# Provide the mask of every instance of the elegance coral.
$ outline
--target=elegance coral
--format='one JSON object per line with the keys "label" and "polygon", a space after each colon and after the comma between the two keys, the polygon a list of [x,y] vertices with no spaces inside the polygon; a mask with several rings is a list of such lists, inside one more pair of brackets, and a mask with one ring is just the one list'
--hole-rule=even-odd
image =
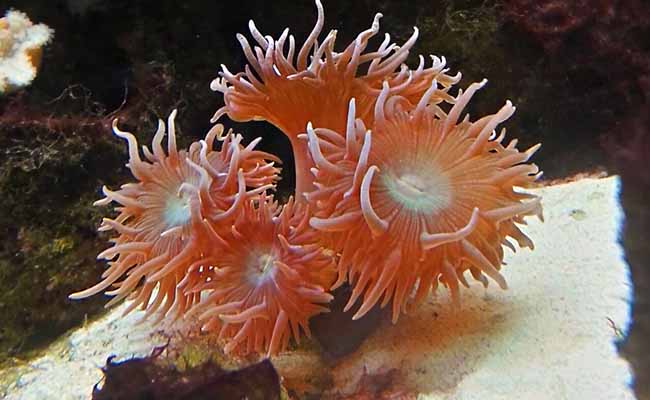
{"label": "elegance coral", "polygon": [[[147,316],[159,310],[159,319],[171,311],[176,318],[182,315],[200,298],[198,294],[184,292],[179,284],[193,264],[203,262],[203,247],[209,247],[204,226],[205,219],[228,229],[241,207],[248,199],[273,186],[278,170],[265,159],[277,160],[273,156],[253,149],[257,141],[244,148],[241,144],[242,136],[230,132],[223,137],[223,126],[217,124],[200,143],[193,143],[187,151],[177,149],[174,122],[176,110],[168,118],[167,154],[163,149],[162,142],[166,132],[164,123],[161,119],[152,143],[152,151],[143,146],[146,161],[140,158],[136,138],[130,133],[119,130],[115,119],[112,127],[116,135],[127,140],[129,147],[129,167],[133,175],[140,182],[123,185],[117,192],[103,187],[104,199],[97,201],[95,205],[106,205],[113,201],[120,204],[118,216],[114,219],[104,219],[99,231],[115,230],[120,236],[111,240],[115,245],[97,256],[109,260],[109,267],[102,276],[103,280],[92,288],[70,295],[71,299],[84,298],[103,291],[112,285],[117,288],[105,293],[114,297],[107,305],[113,304],[130,295],[133,300],[127,312],[139,306],[147,310]],[[215,139],[222,140],[221,151],[212,150]],[[254,186],[253,190],[247,191],[247,186]],[[156,288],[154,300],[150,302]]]}
{"label": "elegance coral", "polygon": [[219,337],[230,340],[225,349],[227,353],[239,348],[242,353],[261,352],[273,355],[286,347],[291,336],[298,343],[301,329],[310,337],[308,319],[315,314],[329,311],[324,305],[333,298],[328,292],[336,274],[333,254],[323,249],[319,242],[318,233],[309,227],[309,213],[307,208],[290,200],[281,208],[264,196],[257,201],[252,200],[246,204],[230,231],[220,236],[216,232],[212,232],[212,241],[215,245],[210,280],[198,290],[212,290],[196,311],[201,311],[200,319],[205,321],[203,328],[208,331],[220,328]]}
{"label": "elegance coral", "polygon": [[34,79],[41,60],[42,47],[50,41],[54,31],[42,23],[34,25],[24,13],[14,10],[9,10],[4,17],[0,19],[0,94],[11,89],[28,85]]}
{"label": "elegance coral", "polygon": [[[211,121],[215,122],[224,114],[236,121],[267,120],[281,130],[291,141],[296,167],[296,200],[302,202],[302,194],[313,189],[309,169],[313,166],[304,143],[296,137],[305,130],[307,122],[312,122],[316,126],[341,132],[345,129],[346,112],[349,99],[354,97],[357,102],[358,116],[367,124],[371,123],[373,115],[372,108],[384,82],[389,82],[391,94],[400,94],[409,99],[418,99],[429,87],[434,79],[443,87],[429,96],[430,104],[453,100],[445,91],[460,79],[460,73],[453,77],[446,75],[445,59],[432,56],[432,65],[425,68],[425,59],[420,55],[418,69],[410,70],[404,63],[418,36],[418,31],[415,27],[412,35],[401,47],[391,43],[388,33],[377,50],[370,52],[365,51],[369,40],[379,32],[379,21],[383,14],[376,14],[370,28],[360,33],[355,40],[339,53],[334,50],[337,31],[332,29],[319,45],[318,38],[324,24],[324,12],[320,0],[316,0],[318,18],[312,31],[295,56],[296,47],[294,38],[286,28],[278,39],[262,35],[253,22],[249,22],[249,30],[258,45],[252,47],[242,34],[237,35],[249,64],[243,73],[232,74],[223,64],[220,76],[212,82],[211,88],[224,94],[225,105],[218,110]],[[359,72],[367,64],[367,72]],[[287,37],[290,43],[285,53]]]}
{"label": "elegance coral", "polygon": [[506,237],[511,236],[522,246],[533,248],[532,242],[515,224],[524,222],[522,217],[533,214],[542,218],[540,199],[514,190],[514,186],[528,186],[541,175],[537,166],[525,163],[540,146],[536,145],[522,153],[515,148],[516,140],[503,147],[504,129],[498,137],[493,133],[497,125],[511,116],[515,109],[509,101],[495,114],[470,122],[468,116],[459,123],[460,114],[475,92],[484,85],[486,81],[472,85],[458,97],[448,116],[439,119],[429,105],[429,97],[436,88],[435,81],[414,108],[404,96],[392,95],[386,81],[375,105],[372,132],[356,117],[355,100],[350,101],[345,137],[323,128],[307,127],[307,141],[316,166],[316,191],[307,194],[308,200],[321,206],[310,223],[315,229],[334,233],[334,247],[341,250],[338,285],[348,280],[355,286],[346,310],[364,293],[362,305],[353,318],[360,318],[383,297],[382,307],[392,300],[393,323],[397,319],[413,289],[416,303],[424,298],[432,285],[435,290],[439,279],[449,287],[454,299],[458,301],[458,282],[466,283],[462,273],[468,269],[475,278],[487,286],[486,274],[505,289],[507,284],[499,271],[503,258],[502,244],[514,248]]}

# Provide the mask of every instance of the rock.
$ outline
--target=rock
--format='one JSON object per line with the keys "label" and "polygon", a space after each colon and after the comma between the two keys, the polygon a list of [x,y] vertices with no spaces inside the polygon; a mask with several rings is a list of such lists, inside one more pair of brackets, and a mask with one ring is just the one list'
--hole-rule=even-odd
{"label": "rock", "polygon": [[[587,179],[533,190],[543,196],[546,222],[530,221],[525,231],[535,239],[536,251],[523,250],[507,255],[503,271],[510,288],[504,292],[491,284],[486,290],[478,282],[461,292],[461,308],[454,310],[444,289],[410,314],[402,316],[396,326],[386,320],[353,352],[333,361],[326,361],[313,349],[299,349],[281,354],[272,360],[292,398],[305,398],[316,381],[329,382],[321,398],[370,398],[359,384],[372,381],[375,390],[370,395],[393,393],[425,399],[499,399],[516,397],[524,399],[583,399],[587,398],[632,399],[630,366],[619,356],[616,345],[625,335],[630,319],[631,296],[628,270],[618,239],[622,216],[618,200],[619,180],[615,177],[601,179]],[[41,357],[23,365],[0,372],[0,395],[8,399],[82,399],[90,397],[93,387],[102,377],[101,368],[109,356],[114,355],[119,359],[148,355],[152,348],[166,343],[165,335],[145,324],[137,325],[138,314],[120,318],[123,305],[104,317],[72,333],[54,345]]]}

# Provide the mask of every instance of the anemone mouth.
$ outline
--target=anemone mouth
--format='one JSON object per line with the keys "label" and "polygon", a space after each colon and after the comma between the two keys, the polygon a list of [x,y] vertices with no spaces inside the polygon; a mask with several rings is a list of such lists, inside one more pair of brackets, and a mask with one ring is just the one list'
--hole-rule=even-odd
{"label": "anemone mouth", "polygon": [[380,175],[378,194],[382,193],[390,198],[398,208],[421,214],[436,214],[449,207],[452,201],[452,194],[448,179],[438,168],[427,166],[421,168],[413,167],[403,169],[399,171],[387,171]]}
{"label": "anemone mouth", "polygon": [[275,264],[278,257],[269,251],[264,251],[262,252],[257,252],[251,255],[246,265],[247,277],[248,283],[254,286],[258,286],[263,284],[275,274],[276,268]]}
{"label": "anemone mouth", "polygon": [[180,149],[177,154],[178,160],[168,158],[159,160],[160,174],[154,179],[138,183],[139,194],[136,196],[142,205],[141,214],[133,216],[132,226],[141,229],[143,238],[154,244],[154,252],[163,252],[174,241],[180,245],[183,237],[189,237],[191,233],[192,213],[196,214],[200,213],[196,205],[201,203],[201,198],[206,199],[206,193],[199,193],[196,188],[202,185],[200,173],[193,169],[188,163],[183,161],[187,159],[197,159],[196,155]]}
{"label": "anemone mouth", "polygon": [[161,219],[167,230],[172,228],[186,225],[190,220],[191,216],[190,205],[190,200],[187,195],[180,195],[172,194],[167,197],[162,213]]}

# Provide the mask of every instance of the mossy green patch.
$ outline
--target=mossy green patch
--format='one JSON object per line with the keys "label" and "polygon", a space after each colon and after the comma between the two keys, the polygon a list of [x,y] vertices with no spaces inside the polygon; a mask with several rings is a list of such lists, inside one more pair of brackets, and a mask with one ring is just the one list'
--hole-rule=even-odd
{"label": "mossy green patch", "polygon": [[[499,44],[497,33],[500,26],[497,4],[493,1],[463,0],[465,1],[445,1],[438,3],[438,7],[434,8],[435,12],[420,15],[415,22],[421,31],[421,38],[419,42],[424,54],[431,53],[439,55],[445,55],[455,69],[462,67],[463,74],[472,77],[476,75],[482,77],[486,70],[503,62],[503,52],[498,49]],[[487,60],[491,60],[488,65]]]}
{"label": "mossy green patch", "polygon": [[124,151],[108,135],[91,137],[80,134],[65,134],[34,126],[22,127],[0,125],[0,147],[5,155],[0,162],[0,313],[2,321],[0,328],[0,363],[11,357],[23,358],[40,346],[49,342],[67,329],[83,321],[88,315],[99,312],[105,300],[100,297],[72,303],[66,298],[69,293],[88,287],[95,283],[104,266],[95,260],[95,256],[106,244],[95,232],[97,222],[101,220],[101,211],[91,205],[98,197],[98,189],[103,182],[114,184],[114,170],[119,177],[124,172],[120,166]]}

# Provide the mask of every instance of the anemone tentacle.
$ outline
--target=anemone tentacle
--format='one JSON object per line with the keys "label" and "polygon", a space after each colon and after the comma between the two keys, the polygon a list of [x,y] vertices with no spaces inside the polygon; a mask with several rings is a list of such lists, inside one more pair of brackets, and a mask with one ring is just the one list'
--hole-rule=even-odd
{"label": "anemone tentacle", "polygon": [[515,225],[524,223],[524,216],[535,215],[542,218],[541,202],[536,197],[515,191],[514,186],[528,187],[540,176],[537,166],[526,163],[540,145],[521,153],[513,145],[503,146],[504,131],[498,137],[494,130],[515,111],[509,101],[496,113],[473,122],[459,117],[474,94],[486,81],[470,86],[467,91],[459,93],[449,114],[442,119],[433,108],[425,106],[430,92],[425,92],[415,107],[403,107],[402,96],[391,93],[389,82],[385,82],[375,105],[371,132],[361,118],[351,121],[355,116],[355,100],[350,101],[346,131],[339,134],[346,142],[331,140],[332,134],[321,128],[307,127],[307,134],[301,137],[306,140],[314,162],[315,190],[306,197],[316,210],[310,221],[312,227],[322,232],[330,245],[340,253],[337,286],[348,280],[354,287],[347,309],[362,297],[361,307],[353,317],[358,319],[381,301],[382,308],[391,301],[394,322],[408,303],[418,303],[440,280],[450,289],[454,302],[458,301],[458,282],[465,284],[463,272],[468,270],[475,279],[486,285],[488,276],[504,289],[508,286],[499,270],[503,260],[502,245],[508,245],[507,237],[512,237],[521,246],[531,247],[533,242]]}
{"label": "anemone tentacle", "polygon": [[[97,201],[95,205],[105,205],[114,202],[120,205],[115,209],[120,213],[115,219],[103,219],[100,231],[114,231],[119,235],[112,239],[113,246],[99,254],[98,258],[110,260],[99,284],[90,288],[70,295],[71,299],[85,298],[111,288],[106,294],[113,297],[107,307],[126,298],[133,300],[127,311],[140,307],[146,310],[145,318],[158,312],[158,320],[172,313],[172,320],[179,317],[199,301],[200,293],[185,293],[180,283],[184,280],[201,279],[194,276],[200,264],[205,262],[204,249],[210,246],[204,223],[205,219],[219,220],[227,226],[234,220],[243,202],[263,190],[273,188],[279,172],[268,160],[279,161],[276,157],[254,149],[256,143],[242,147],[242,136],[231,132],[224,134],[223,126],[215,125],[200,143],[193,143],[188,150],[178,150],[176,142],[175,109],[168,118],[167,126],[160,119],[150,149],[143,145],[144,160],[140,155],[136,138],[133,134],[119,129],[115,119],[113,126],[114,133],[127,141],[129,156],[128,166],[137,182],[123,185],[118,191],[112,191],[105,187],[103,191],[105,198]],[[215,140],[221,141],[221,148],[218,152],[212,149]],[[163,149],[162,142],[167,133],[167,147]]]}
{"label": "anemone tentacle", "polygon": [[[217,110],[212,119],[213,123],[226,114],[235,121],[266,120],[279,128],[290,139],[296,162],[296,200],[301,203],[303,194],[312,189],[312,182],[308,172],[313,165],[303,142],[296,137],[304,131],[308,121],[318,128],[328,128],[339,133],[345,131],[348,102],[355,97],[357,104],[357,117],[370,124],[373,118],[372,109],[385,81],[390,84],[390,94],[400,94],[405,102],[418,101],[428,89],[427,105],[443,116],[445,112],[437,105],[443,102],[452,103],[455,99],[447,93],[450,87],[459,81],[460,75],[448,76],[444,57],[431,56],[431,65],[425,67],[425,58],[420,55],[418,67],[412,71],[404,63],[418,36],[417,27],[409,39],[400,46],[391,43],[388,33],[376,51],[366,51],[370,39],[378,34],[381,14],[376,14],[370,28],[362,32],[341,53],[334,50],[337,31],[331,30],[322,41],[318,41],[324,24],[324,12],[320,0],[315,0],[318,16],[314,28],[296,55],[295,39],[286,28],[278,39],[263,35],[251,20],[249,27],[254,42],[250,43],[242,34],[236,35],[248,63],[243,72],[232,74],[223,64],[221,74],[211,84],[212,90],[223,93],[225,105]],[[363,65],[367,65],[367,73],[358,72]],[[290,44],[286,50],[287,37]],[[435,89],[430,89],[435,80]]]}
{"label": "anemone tentacle", "polygon": [[313,315],[328,311],[326,304],[333,298],[328,292],[335,275],[334,257],[317,243],[318,233],[310,228],[307,220],[308,210],[291,199],[281,208],[272,199],[262,195],[261,199],[248,201],[230,231],[220,235],[213,250],[216,254],[205,281],[195,288],[199,291],[207,291],[207,296],[193,311],[203,322],[203,329],[208,331],[219,330],[219,337],[227,341],[225,348],[226,352],[250,353],[254,352],[274,355],[286,348],[290,338],[298,342],[302,331],[309,337],[308,319]]}

